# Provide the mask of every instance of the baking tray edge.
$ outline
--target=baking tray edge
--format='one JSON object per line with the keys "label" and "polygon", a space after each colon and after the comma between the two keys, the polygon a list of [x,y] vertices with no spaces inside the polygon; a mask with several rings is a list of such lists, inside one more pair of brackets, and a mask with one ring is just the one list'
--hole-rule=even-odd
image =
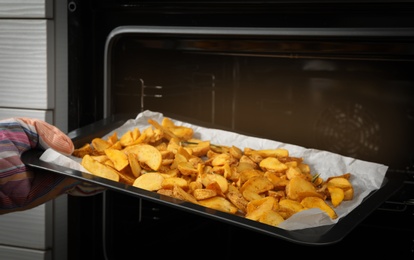
{"label": "baking tray edge", "polygon": [[27,166],[42,171],[52,172],[107,188],[122,193],[139,198],[144,199],[216,220],[247,229],[297,244],[306,245],[319,246],[335,244],[339,242],[370,214],[401,187],[403,182],[398,179],[385,177],[382,187],[368,195],[360,205],[336,223],[337,224],[297,230],[286,230],[268,225],[239,216],[219,211],[153,192],[145,190],[129,185],[113,181],[83,172],[40,160],[40,157],[43,151],[34,149],[23,153],[21,159]]}

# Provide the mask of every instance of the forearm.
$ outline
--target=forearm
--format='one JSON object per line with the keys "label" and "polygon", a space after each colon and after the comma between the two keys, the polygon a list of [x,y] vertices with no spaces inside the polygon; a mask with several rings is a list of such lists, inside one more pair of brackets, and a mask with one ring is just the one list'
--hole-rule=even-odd
{"label": "forearm", "polygon": [[43,121],[29,118],[8,118],[10,119],[0,120],[0,214],[25,210],[35,207],[66,193],[73,195],[84,196],[94,195],[104,190],[102,187],[95,187],[56,173],[45,171],[38,171],[34,172],[21,161],[21,157],[22,153],[28,150],[37,148],[42,149],[52,148],[57,151],[63,154],[68,155],[72,153],[74,148],[73,144],[70,138],[63,133],[57,128]]}
{"label": "forearm", "polygon": [[[35,175],[30,173],[25,176],[21,175],[22,179],[5,183],[0,192],[0,214],[31,209],[57,197],[74,189],[78,182],[79,181],[56,174],[39,172]],[[30,178],[23,178],[28,177]]]}

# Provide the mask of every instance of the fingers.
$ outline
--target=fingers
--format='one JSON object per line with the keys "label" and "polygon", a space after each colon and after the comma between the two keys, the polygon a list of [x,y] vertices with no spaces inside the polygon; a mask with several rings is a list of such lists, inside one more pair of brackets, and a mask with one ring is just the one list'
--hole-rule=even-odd
{"label": "fingers", "polygon": [[69,137],[56,127],[45,122],[37,119],[25,118],[16,118],[19,120],[28,125],[34,126],[39,136],[39,143],[44,149],[51,148],[61,153],[69,155],[73,153],[74,147],[72,140]]}

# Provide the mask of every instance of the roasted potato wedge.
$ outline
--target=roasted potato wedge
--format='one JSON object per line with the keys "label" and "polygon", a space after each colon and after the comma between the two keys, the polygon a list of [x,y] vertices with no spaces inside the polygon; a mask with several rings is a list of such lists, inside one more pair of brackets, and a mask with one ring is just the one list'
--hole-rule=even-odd
{"label": "roasted potato wedge", "polygon": [[322,198],[323,196],[319,193],[316,190],[315,186],[309,181],[299,176],[294,176],[289,182],[286,187],[286,191],[287,197],[293,200],[301,201],[304,197],[313,196]]}
{"label": "roasted potato wedge", "polygon": [[122,151],[114,149],[108,148],[109,149],[105,149],[104,151],[107,156],[113,163],[114,167],[117,171],[121,171],[122,170],[129,165],[128,156]]}
{"label": "roasted potato wedge", "polygon": [[92,145],[95,151],[100,152],[98,153],[104,154],[104,150],[110,147],[112,144],[100,138],[94,138],[92,141]]}
{"label": "roasted potato wedge", "polygon": [[229,201],[226,199],[220,196],[215,196],[217,197],[214,197],[198,201],[199,204],[208,208],[210,208],[229,213],[234,214],[238,211],[238,208]]}
{"label": "roasted potato wedge", "polygon": [[253,194],[260,194],[265,192],[274,188],[274,186],[271,181],[269,181],[266,177],[262,176],[254,176],[246,181],[240,189],[240,191],[246,199],[250,201],[254,200],[258,198]]}
{"label": "roasted potato wedge", "polygon": [[197,201],[206,199],[217,196],[217,192],[216,191],[211,189],[199,188],[200,189],[196,189],[193,191],[193,195]]}
{"label": "roasted potato wedge", "polygon": [[162,188],[162,184],[164,180],[164,178],[160,173],[156,172],[150,172],[143,174],[134,180],[133,186],[143,189],[151,191],[156,191]]}
{"label": "roasted potato wedge", "polygon": [[259,199],[250,201],[247,205],[246,209],[246,213],[245,217],[252,220],[258,220],[265,212],[270,211],[277,210],[279,206],[278,205],[278,201],[273,197],[264,197]]}
{"label": "roasted potato wedge", "polygon": [[338,217],[336,213],[324,200],[319,197],[305,197],[301,202],[302,205],[306,208],[318,208],[327,213],[328,215],[331,219],[335,219]]}
{"label": "roasted potato wedge", "polygon": [[94,175],[114,181],[119,182],[119,176],[118,172],[114,169],[99,162],[95,160],[89,155],[85,155],[82,160],[82,166],[87,170]]}
{"label": "roasted potato wedge", "polygon": [[141,165],[140,165],[136,155],[132,153],[131,153],[127,155],[129,165],[131,169],[132,173],[136,178],[140,176],[141,175],[141,171],[142,169]]}
{"label": "roasted potato wedge", "polygon": [[162,157],[161,153],[158,149],[151,145],[147,144],[139,144],[135,145],[129,146],[123,149],[126,154],[133,153],[137,155],[138,161],[145,164],[153,170],[156,171],[160,168],[162,161]]}
{"label": "roasted potato wedge", "polygon": [[328,190],[331,201],[333,206],[336,207],[340,205],[344,199],[344,193],[343,189],[342,189],[338,187],[332,186],[328,186]]}
{"label": "roasted potato wedge", "polygon": [[262,223],[277,227],[281,223],[285,220],[280,213],[277,212],[272,210],[266,210],[268,211],[263,212],[257,221],[261,222]]}

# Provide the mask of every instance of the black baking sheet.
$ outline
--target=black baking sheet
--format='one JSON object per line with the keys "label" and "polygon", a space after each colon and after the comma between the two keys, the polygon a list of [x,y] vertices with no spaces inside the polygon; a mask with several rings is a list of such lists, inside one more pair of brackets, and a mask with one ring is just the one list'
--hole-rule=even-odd
{"label": "black baking sheet", "polygon": [[172,207],[227,223],[291,242],[300,244],[313,245],[327,245],[336,243],[340,241],[353,229],[400,187],[401,182],[386,177],[383,185],[380,189],[373,192],[356,208],[343,218],[339,220],[336,224],[312,228],[290,231],[268,225],[239,216],[219,211],[156,193],[148,191],[129,185],[124,184],[65,167],[42,161],[39,159],[43,151],[37,150],[29,150],[22,155],[22,161],[28,166],[38,169],[65,175],[73,178],[105,187],[109,189],[127,194],[135,197],[144,199]]}

